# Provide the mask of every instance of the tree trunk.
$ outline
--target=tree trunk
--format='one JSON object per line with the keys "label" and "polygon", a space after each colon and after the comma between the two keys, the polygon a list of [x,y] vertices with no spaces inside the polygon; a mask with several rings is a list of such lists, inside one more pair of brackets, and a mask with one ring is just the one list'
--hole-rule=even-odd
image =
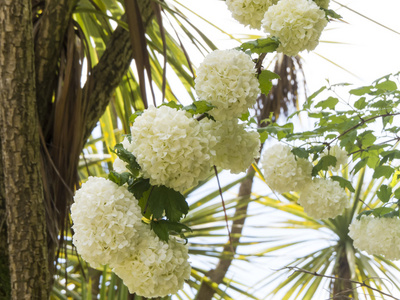
{"label": "tree trunk", "polygon": [[40,149],[35,94],[34,50],[33,45],[31,9],[31,2],[20,0],[2,0],[0,7],[0,18],[2,25],[0,32],[0,122],[1,156],[3,165],[6,217],[8,243],[11,292],[12,299],[48,299],[49,292],[48,287],[49,278],[47,258],[46,222],[42,182],[40,174]]}
{"label": "tree trunk", "polygon": [[339,300],[345,300],[354,298],[352,282],[348,281],[351,279],[351,273],[346,253],[346,246],[341,246],[342,250],[338,251],[340,255],[334,270],[335,276],[339,279],[334,280],[333,285],[332,295],[332,299]]}

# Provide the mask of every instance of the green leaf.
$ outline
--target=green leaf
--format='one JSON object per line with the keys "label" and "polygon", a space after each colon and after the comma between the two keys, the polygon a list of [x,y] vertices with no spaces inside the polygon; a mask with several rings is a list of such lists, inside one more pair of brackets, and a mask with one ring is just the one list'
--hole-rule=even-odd
{"label": "green leaf", "polygon": [[272,87],[272,83],[271,80],[276,79],[280,79],[280,76],[277,74],[268,70],[263,70],[259,75],[258,79],[259,81],[261,91],[264,95],[268,95],[268,94]]}
{"label": "green leaf", "polygon": [[359,146],[361,149],[361,144],[364,149],[372,145],[373,145],[376,140],[376,138],[372,131],[368,130],[358,135],[357,140],[358,144],[359,142]]}
{"label": "green leaf", "polygon": [[114,171],[110,171],[108,175],[108,179],[112,181],[118,185],[121,186],[129,181],[131,175],[127,172],[125,172],[121,174]]}
{"label": "green leaf", "polygon": [[252,41],[244,43],[238,48],[243,51],[248,50],[249,50],[253,53],[257,53],[257,54],[274,52],[278,47],[280,42],[279,41],[276,37],[268,37],[270,38],[259,39]]}
{"label": "green leaf", "polygon": [[189,227],[183,224],[176,222],[172,222],[165,220],[152,220],[151,223],[151,227],[160,239],[166,242],[168,241],[170,233],[171,234],[178,234],[182,236],[183,237],[184,232],[191,231],[192,231]]}
{"label": "green leaf", "polygon": [[195,101],[191,104],[187,106],[185,106],[181,109],[185,110],[194,115],[195,114],[202,114],[207,112],[214,108],[215,108],[215,106],[210,104],[209,102],[202,100],[198,101]]}
{"label": "green leaf", "polygon": [[354,175],[358,173],[360,169],[364,168],[367,164],[368,160],[368,158],[364,158],[362,159],[356,164],[351,172],[354,172]]}
{"label": "green leaf", "polygon": [[139,111],[135,111],[135,113],[130,116],[129,121],[132,123],[134,123],[136,118],[143,114],[144,112],[145,111],[141,111],[137,110]]}
{"label": "green leaf", "polygon": [[349,93],[353,95],[359,96],[363,96],[362,95],[370,93],[373,88],[373,86],[365,86],[363,87],[362,87],[350,90]]}
{"label": "green leaf", "polygon": [[258,131],[261,135],[262,132],[267,132],[271,134],[276,134],[278,138],[278,140],[280,140],[285,137],[289,134],[293,133],[293,129],[294,129],[293,123],[285,123],[287,124],[281,126],[275,123],[273,123],[263,128],[259,128]]}
{"label": "green leaf", "polygon": [[388,166],[379,166],[375,168],[375,171],[373,175],[373,178],[379,178],[383,176],[389,179],[393,173],[394,171],[394,169],[392,167]]}
{"label": "green leaf", "polygon": [[160,105],[160,107],[162,106],[166,106],[174,109],[179,110],[183,108],[183,105],[180,104],[174,101],[171,101],[167,103],[162,103],[164,104]]}
{"label": "green leaf", "polygon": [[385,90],[389,91],[393,91],[397,90],[397,86],[396,83],[390,80],[388,80],[383,82],[382,82],[376,85],[376,88]]}
{"label": "green leaf", "polygon": [[260,140],[261,144],[265,143],[265,142],[268,138],[269,135],[267,131],[261,131],[263,132],[259,132]]}
{"label": "green leaf", "polygon": [[129,183],[128,190],[134,195],[136,199],[140,199],[143,197],[143,193],[149,190],[151,187],[149,180],[150,179],[139,178],[135,180],[130,184]]}
{"label": "green leaf", "polygon": [[135,178],[139,173],[140,169],[141,169],[139,164],[138,164],[134,155],[123,147],[122,143],[120,143],[116,145],[115,144],[114,151],[121,160],[127,163],[127,168],[133,175]]}
{"label": "green leaf", "polygon": [[329,108],[333,110],[334,110],[336,105],[339,101],[338,99],[333,97],[329,97],[327,100],[321,101],[316,104],[318,105],[315,105],[315,108],[321,107],[323,109]]}
{"label": "green leaf", "polygon": [[388,214],[394,211],[394,209],[389,207],[381,207],[373,209],[373,215],[376,217],[380,217],[384,215]]}
{"label": "green leaf", "polygon": [[360,110],[365,108],[367,104],[366,97],[362,97],[354,103],[354,107],[358,109],[360,109]]}
{"label": "green leaf", "polygon": [[304,109],[309,109],[311,107],[312,101],[315,97],[317,97],[320,93],[326,89],[325,85],[324,87],[322,87],[317,91],[313,93],[310,97],[308,97],[306,102],[304,103],[303,108]]}
{"label": "green leaf", "polygon": [[173,222],[178,222],[182,216],[187,214],[189,207],[186,201],[184,196],[180,193],[172,189],[168,188],[164,186],[155,186],[148,200],[148,205],[155,219],[160,219],[163,217],[164,211],[167,219]]}
{"label": "green leaf", "polygon": [[382,184],[380,187],[379,191],[377,191],[377,195],[380,200],[385,203],[389,201],[392,194],[392,188],[387,186],[387,185]]}
{"label": "green leaf", "polygon": [[342,17],[342,16],[338,14],[334,11],[330,9],[323,9],[325,12],[327,18],[328,16],[335,19],[341,19]]}
{"label": "green leaf", "polygon": [[346,188],[350,190],[348,191],[355,192],[355,190],[350,181],[345,179],[345,178],[338,176],[331,176],[330,178],[334,181],[340,182],[339,183],[342,188]]}
{"label": "green leaf", "polygon": [[397,189],[396,189],[395,193],[394,191],[394,196],[396,199],[400,199],[400,188],[399,188]]}
{"label": "green leaf", "polygon": [[308,159],[309,155],[309,153],[306,149],[299,147],[295,147],[297,148],[293,148],[291,151],[294,155],[300,158]]}
{"label": "green leaf", "polygon": [[316,176],[318,173],[318,172],[322,170],[327,171],[329,168],[329,166],[335,166],[337,161],[336,157],[331,155],[325,155],[327,156],[323,156],[313,168],[312,172],[312,176]]}

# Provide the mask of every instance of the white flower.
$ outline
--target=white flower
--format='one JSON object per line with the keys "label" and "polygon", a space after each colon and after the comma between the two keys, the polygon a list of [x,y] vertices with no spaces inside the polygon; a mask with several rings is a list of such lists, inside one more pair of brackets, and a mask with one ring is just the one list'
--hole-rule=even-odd
{"label": "white flower", "polygon": [[353,239],[355,247],[372,255],[382,255],[391,260],[400,260],[400,218],[376,218],[372,216],[367,216],[363,215],[360,220],[354,220],[352,224],[349,227],[349,236]]}
{"label": "white flower", "polygon": [[310,51],[315,49],[319,42],[320,36],[328,21],[325,17],[325,12],[319,8],[317,4],[311,0],[281,0],[275,5],[271,6],[265,14],[262,23],[263,30],[271,35],[279,38],[280,44],[277,50],[289,56],[294,56],[304,50]]}
{"label": "white flower", "polygon": [[281,193],[293,191],[301,191],[307,183],[311,181],[312,164],[308,160],[301,158],[296,158],[292,152],[290,147],[282,144],[276,144],[265,150],[261,162],[266,182],[271,189]]}
{"label": "white flower", "polygon": [[73,242],[82,258],[87,261],[94,267],[101,265],[123,262],[126,258],[128,250],[134,249],[134,244],[133,237],[137,234],[138,226],[141,222],[142,215],[137,201],[131,193],[123,186],[119,186],[113,182],[100,177],[90,177],[76,193],[74,199],[74,203],[71,207],[71,215],[73,222],[73,229],[74,231]]}
{"label": "white flower", "polygon": [[245,131],[245,124],[238,124],[238,119],[218,122],[209,121],[212,127],[211,134],[217,138],[217,143],[214,149],[216,153],[214,164],[218,167],[229,170],[235,174],[246,171],[249,166],[254,162],[254,159],[259,157],[260,141],[258,132],[254,131]]}
{"label": "white flower", "polygon": [[141,234],[139,245],[137,245],[137,250],[131,252],[129,258],[123,263],[113,268],[113,270],[124,282],[131,293],[150,298],[155,297],[163,297],[169,294],[173,294],[182,289],[185,280],[189,279],[191,267],[188,261],[188,247],[179,242],[174,238],[170,238],[168,243],[159,240],[157,236],[147,228]]}
{"label": "white flower", "polygon": [[255,75],[255,66],[250,56],[241,51],[233,50],[218,50],[209,54],[201,64],[197,71],[197,75],[195,89],[199,99],[208,101],[217,107],[208,112],[216,119],[220,121],[227,120],[239,117],[255,104],[257,97],[260,92],[258,80]]}
{"label": "white flower", "polygon": [[158,108],[151,107],[144,112],[141,116],[137,117],[131,129],[132,137],[133,152],[142,170],[144,178],[149,178],[152,185],[164,185],[177,191],[182,192],[190,187],[194,186],[208,175],[211,165],[210,147],[215,142],[215,138],[209,138],[201,129],[199,122],[190,117],[188,117],[184,111],[180,111],[166,106],[162,106]]}
{"label": "white flower", "polygon": [[315,3],[320,7],[326,9],[328,9],[330,1],[331,0],[314,0]]}
{"label": "white flower", "polygon": [[298,202],[303,207],[305,212],[311,217],[319,219],[333,218],[342,213],[344,209],[349,207],[350,202],[344,189],[340,187],[339,182],[319,178],[315,178],[313,181],[305,186],[300,195]]}
{"label": "white flower", "polygon": [[340,167],[340,165],[344,166],[347,164],[348,154],[346,150],[342,150],[338,145],[335,145],[328,150],[328,149],[325,149],[323,153],[321,154],[321,158],[324,156],[328,155],[328,154],[336,157],[337,161],[335,166],[334,167],[330,166],[330,170],[337,171],[339,171]]}
{"label": "white flower", "polygon": [[279,0],[226,0],[227,7],[232,12],[232,17],[238,21],[245,26],[249,25],[250,28],[259,29],[261,28],[261,21],[265,13],[271,5],[276,4]]}
{"label": "white flower", "polygon": [[[126,167],[127,163],[122,160],[118,157],[114,160],[113,167],[114,171],[120,173],[129,172],[129,171]],[[134,145],[131,144],[127,138],[125,138],[122,142],[123,147],[130,152],[134,151],[133,150]]]}

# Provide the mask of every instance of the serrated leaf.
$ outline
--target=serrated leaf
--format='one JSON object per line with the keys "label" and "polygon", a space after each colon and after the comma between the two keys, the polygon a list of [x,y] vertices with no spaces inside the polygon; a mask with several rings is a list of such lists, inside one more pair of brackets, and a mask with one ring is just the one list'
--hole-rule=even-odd
{"label": "serrated leaf", "polygon": [[121,186],[129,181],[130,177],[130,174],[127,172],[122,173],[118,173],[114,171],[110,171],[108,175],[108,179],[112,181],[118,185]]}
{"label": "serrated leaf", "polygon": [[143,193],[149,190],[151,187],[149,179],[139,178],[135,180],[130,184],[129,183],[128,190],[134,195],[136,199],[140,199],[143,197]]}
{"label": "serrated leaf", "polygon": [[268,138],[269,135],[268,132],[264,131],[263,132],[259,132],[259,135],[261,144],[265,143],[265,142]]}
{"label": "serrated leaf", "polygon": [[373,86],[365,86],[363,87],[362,87],[350,90],[349,93],[353,95],[360,96],[370,93],[373,88]]}
{"label": "serrated leaf", "polygon": [[394,171],[394,169],[392,167],[388,166],[379,166],[375,168],[375,171],[373,175],[373,178],[379,178],[384,176],[385,177],[389,179],[393,173]]}
{"label": "serrated leaf", "polygon": [[123,147],[122,143],[120,143],[116,145],[115,144],[114,151],[121,160],[127,163],[127,168],[133,175],[135,178],[139,173],[140,169],[141,169],[139,164],[138,164],[134,155]]}
{"label": "serrated leaf", "polygon": [[162,106],[166,106],[174,109],[179,110],[183,108],[183,105],[180,104],[175,102],[176,101],[171,101],[167,103],[162,103],[164,104],[160,105],[160,107]]}
{"label": "serrated leaf", "polygon": [[173,222],[178,222],[182,216],[187,214],[189,207],[186,201],[184,196],[180,193],[172,189],[168,188],[164,186],[155,186],[148,200],[148,205],[152,212],[155,219],[160,219],[163,217],[164,211],[167,219]]}
{"label": "serrated leaf", "polygon": [[309,153],[306,149],[300,147],[296,147],[297,148],[293,148],[291,151],[294,155],[300,158],[308,159]]}
{"label": "serrated leaf", "polygon": [[324,10],[327,17],[329,16],[330,17],[336,19],[341,19],[342,17],[342,16],[338,14],[334,11],[330,9],[322,9]]}
{"label": "serrated leaf", "polygon": [[368,211],[363,211],[358,215],[356,219],[359,220],[360,220],[363,215],[366,215],[367,216],[373,213],[375,211],[371,210],[366,210]]}
{"label": "serrated leaf", "polygon": [[215,108],[215,106],[210,104],[209,102],[202,100],[198,101],[195,101],[191,104],[187,106],[182,107],[183,110],[187,111],[192,114],[202,114],[207,112],[214,108]]}
{"label": "serrated leaf", "polygon": [[372,145],[373,145],[376,140],[376,138],[372,131],[366,131],[358,135],[357,140],[363,148],[366,148]]}
{"label": "serrated leaf", "polygon": [[373,215],[376,217],[380,217],[389,213],[393,212],[394,210],[393,208],[387,207],[378,207],[380,208],[376,208],[371,211],[373,211]]}
{"label": "serrated leaf", "polygon": [[315,97],[317,97],[320,93],[326,89],[325,85],[324,87],[322,87],[311,95],[311,96],[308,97],[306,102],[303,105],[303,109],[309,109],[311,107],[312,101]]}
{"label": "serrated leaf", "polygon": [[346,187],[349,191],[354,192],[355,192],[355,190],[350,181],[345,179],[345,178],[338,176],[333,176],[329,177],[334,181],[337,181],[341,187],[345,189]]}
{"label": "serrated leaf", "polygon": [[397,90],[397,86],[396,83],[390,80],[388,80],[377,84],[376,87],[376,88],[385,90],[390,91],[392,91]]}
{"label": "serrated leaf", "polygon": [[362,159],[356,164],[351,172],[354,172],[354,175],[358,173],[360,169],[364,168],[367,164],[368,160],[368,158],[364,158]]}
{"label": "serrated leaf", "polygon": [[313,168],[312,172],[312,176],[316,176],[317,175],[319,171],[324,170],[322,171],[327,171],[329,168],[329,166],[335,166],[337,161],[336,157],[331,155],[325,155],[327,156],[323,156]]}
{"label": "serrated leaf", "polygon": [[323,109],[329,108],[333,110],[335,109],[335,107],[339,101],[338,99],[333,97],[329,97],[329,98],[323,101],[318,102],[315,106],[315,108],[321,107]]}
{"label": "serrated leaf", "polygon": [[392,188],[387,186],[387,185],[382,184],[384,185],[381,185],[379,191],[377,191],[377,195],[380,200],[385,203],[389,201],[391,197],[392,193]]}
{"label": "serrated leaf", "polygon": [[253,53],[257,53],[257,54],[274,52],[278,47],[279,45],[279,40],[275,37],[268,37],[270,38],[259,39],[252,41],[244,43],[238,48],[243,51],[248,50],[249,50]]}
{"label": "serrated leaf", "polygon": [[189,227],[183,224],[176,222],[172,222],[165,220],[152,220],[151,223],[151,227],[160,239],[167,242],[170,234],[178,234],[182,236],[184,232],[188,231],[192,231]]}
{"label": "serrated leaf", "polygon": [[264,70],[259,74],[258,81],[259,79],[260,88],[261,92],[265,95],[268,95],[272,87],[272,83],[271,80],[276,79],[280,79],[280,76],[277,74],[268,70]]}
{"label": "serrated leaf", "polygon": [[365,108],[367,104],[366,97],[362,97],[354,103],[354,107],[358,109],[360,109],[360,110]]}

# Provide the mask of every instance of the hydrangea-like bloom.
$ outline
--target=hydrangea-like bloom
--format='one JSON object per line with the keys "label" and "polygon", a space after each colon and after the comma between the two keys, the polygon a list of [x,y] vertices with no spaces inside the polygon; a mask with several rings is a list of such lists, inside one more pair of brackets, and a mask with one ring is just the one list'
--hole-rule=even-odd
{"label": "hydrangea-like bloom", "polygon": [[376,218],[372,216],[367,216],[363,215],[360,220],[354,220],[352,224],[349,227],[349,236],[353,239],[355,247],[372,255],[382,255],[391,260],[400,260],[400,218]]}
{"label": "hydrangea-like bloom", "polygon": [[271,6],[265,14],[262,23],[263,30],[271,35],[279,38],[280,44],[277,50],[289,56],[294,56],[304,50],[310,51],[315,49],[319,42],[320,36],[328,21],[325,17],[325,13],[313,0],[281,0],[275,5]]}
{"label": "hydrangea-like bloom", "polygon": [[[119,173],[129,172],[129,171],[126,167],[127,163],[122,160],[118,157],[117,157],[114,162],[113,165],[114,172],[115,171]],[[134,145],[131,144],[127,138],[125,138],[122,142],[123,147],[127,150],[131,152],[133,151],[133,149]]]}
{"label": "hydrangea-like bloom", "polygon": [[314,0],[315,3],[320,7],[326,9],[328,9],[330,1],[331,0]]}
{"label": "hydrangea-like bloom", "polygon": [[249,166],[251,165],[255,158],[259,158],[260,142],[258,131],[245,131],[245,124],[238,124],[237,118],[233,120],[231,120],[220,122],[211,122],[213,127],[212,133],[217,139],[217,143],[214,149],[216,153],[214,164],[218,167],[229,170],[234,174],[246,171]]}
{"label": "hydrangea-like bloom", "polygon": [[335,166],[334,167],[330,166],[330,170],[335,171],[339,171],[340,167],[340,165],[345,166],[347,163],[348,155],[347,151],[343,149],[343,150],[337,145],[335,145],[328,150],[328,149],[325,149],[321,156],[322,157],[328,155],[328,154],[336,157],[337,161]]}
{"label": "hydrangea-like bloom", "polygon": [[227,0],[226,2],[228,9],[232,12],[232,17],[242,24],[246,26],[248,25],[250,28],[259,29],[261,28],[261,21],[265,13],[271,5],[277,4],[278,0]]}
{"label": "hydrangea-like bloom", "polygon": [[209,54],[200,65],[197,71],[197,75],[195,87],[196,92],[200,99],[208,101],[216,107],[209,112],[216,120],[220,121],[232,119],[239,117],[243,114],[256,103],[256,98],[260,92],[258,80],[255,75],[255,66],[250,56],[241,51],[233,50],[217,50]]}
{"label": "hydrangea-like bloom", "polygon": [[73,242],[82,258],[87,261],[94,267],[101,265],[122,263],[128,255],[127,251],[134,249],[134,242],[132,238],[137,234],[138,226],[141,222],[142,215],[137,201],[131,193],[123,186],[119,186],[113,182],[100,177],[90,177],[76,193],[74,199],[74,203],[71,207],[71,215],[73,222],[73,229],[74,231]]}
{"label": "hydrangea-like bloom", "polygon": [[318,178],[315,178],[310,184],[306,185],[301,193],[298,201],[308,215],[314,218],[319,219],[333,218],[342,213],[344,208],[349,208],[350,202],[344,189],[340,187],[339,183],[335,181]]}
{"label": "hydrangea-like bloom", "polygon": [[182,288],[185,280],[189,279],[191,267],[188,261],[188,247],[176,241],[175,238],[170,238],[168,243],[161,242],[153,232],[147,228],[142,232],[139,244],[137,246],[138,251],[132,251],[129,258],[122,264],[114,267],[113,271],[123,280],[125,285],[129,288],[129,291],[148,298],[157,297],[163,297],[169,294],[173,294]]}
{"label": "hydrangea-like bloom", "polygon": [[311,181],[312,164],[308,160],[301,158],[296,158],[289,146],[281,144],[276,144],[265,150],[265,151],[261,160],[263,170],[266,182],[271,189],[281,193],[293,191],[301,191],[307,183]]}
{"label": "hydrangea-like bloom", "polygon": [[211,160],[210,149],[215,142],[215,138],[209,138],[201,129],[199,122],[188,116],[184,111],[180,111],[166,106],[162,106],[158,108],[151,107],[144,112],[141,116],[137,117],[131,129],[132,137],[133,152],[142,170],[144,178],[149,178],[152,185],[164,185],[177,191],[181,192],[195,185],[207,176],[211,166]]}

